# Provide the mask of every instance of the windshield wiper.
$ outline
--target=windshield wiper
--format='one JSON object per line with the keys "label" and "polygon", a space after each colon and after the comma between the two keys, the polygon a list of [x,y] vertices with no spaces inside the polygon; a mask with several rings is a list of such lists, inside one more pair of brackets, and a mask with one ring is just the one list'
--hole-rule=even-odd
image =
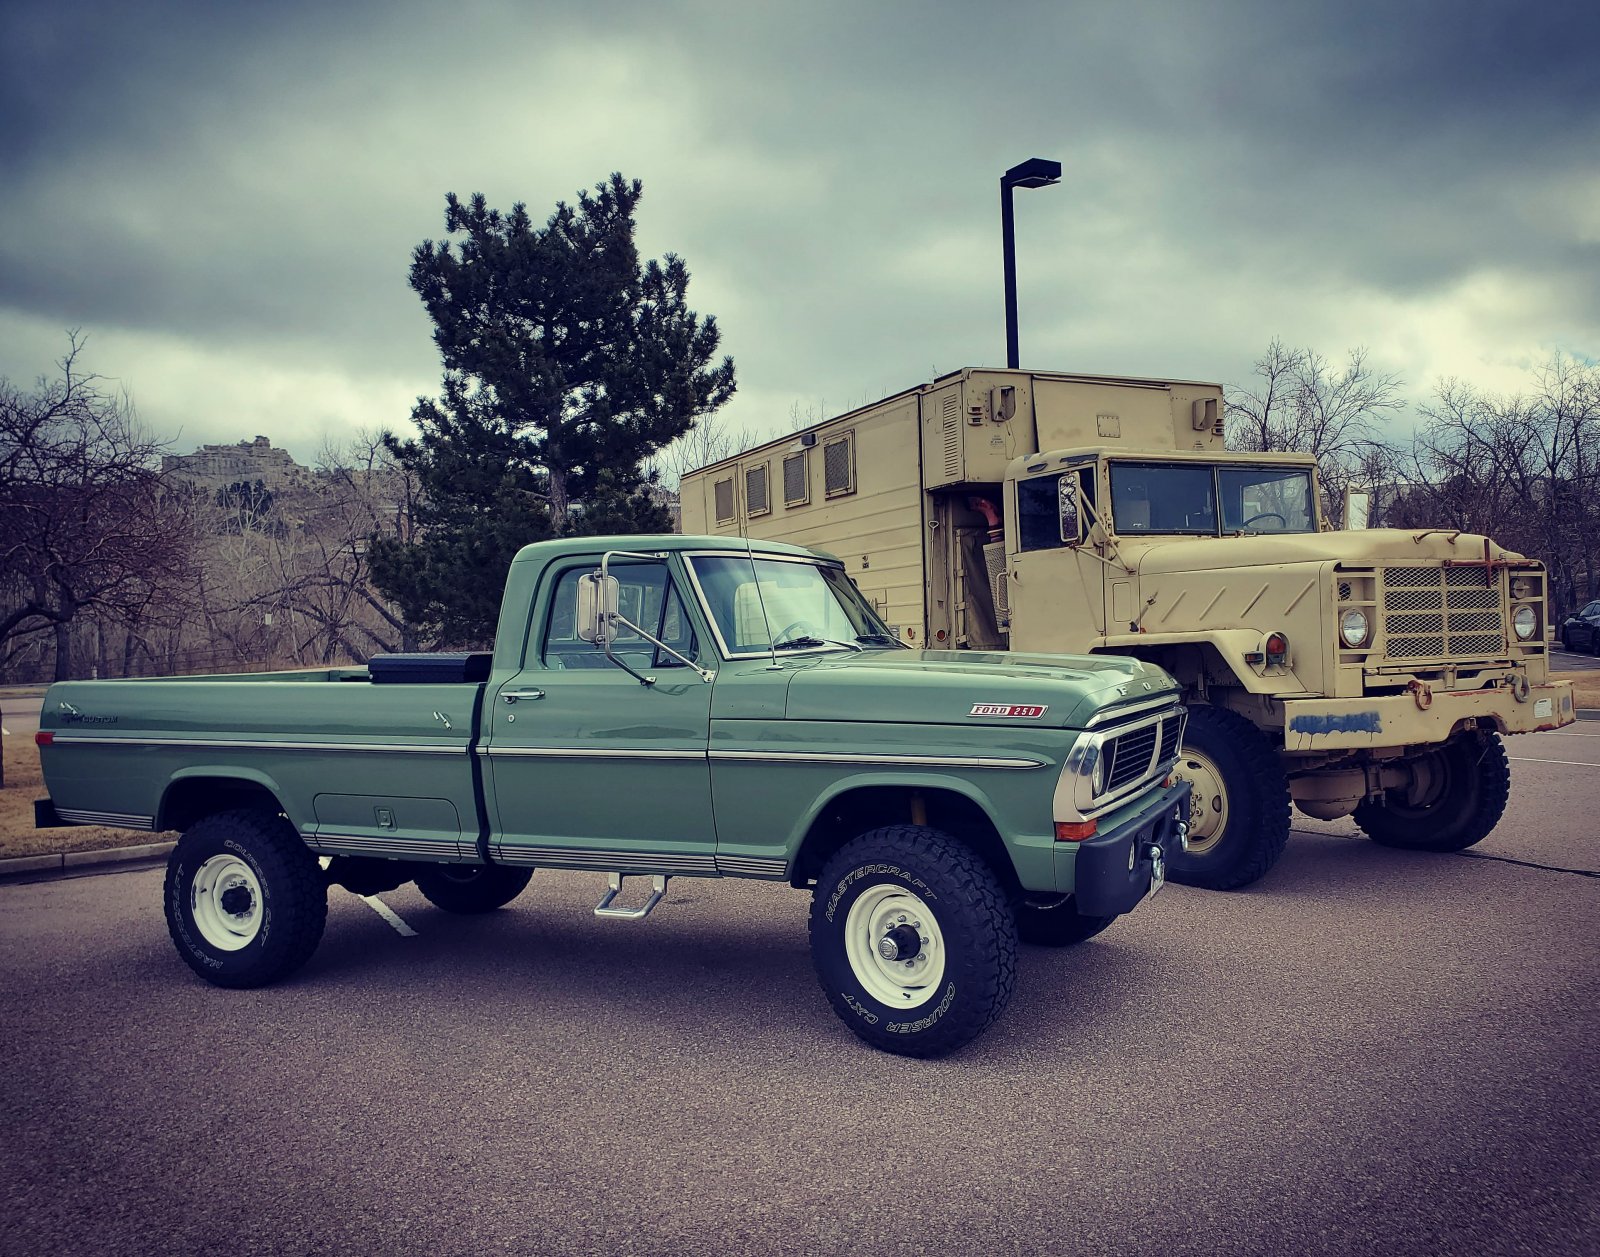
{"label": "windshield wiper", "polygon": [[856,634],[856,642],[872,644],[879,644],[902,648],[906,645],[890,634],[875,632]]}
{"label": "windshield wiper", "polygon": [[773,645],[773,650],[781,650],[795,648],[826,646],[834,646],[858,652],[864,651],[864,647],[858,644],[819,638],[814,636],[805,635],[786,639]]}

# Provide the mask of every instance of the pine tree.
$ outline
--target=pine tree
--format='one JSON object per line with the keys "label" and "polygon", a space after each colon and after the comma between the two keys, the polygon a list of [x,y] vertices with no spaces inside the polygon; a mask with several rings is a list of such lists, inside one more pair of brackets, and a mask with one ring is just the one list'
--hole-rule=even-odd
{"label": "pine tree", "polygon": [[374,537],[371,555],[373,579],[404,611],[407,621],[445,642],[468,643],[491,637],[505,568],[520,545],[551,536],[667,529],[667,516],[649,497],[643,462],[729,400],[736,385],[731,357],[713,365],[720,338],[714,317],[699,317],[686,303],[689,272],[677,255],[641,263],[633,237],[642,184],[615,174],[570,205],[560,202],[545,225],[537,228],[520,202],[507,214],[488,208],[481,193],[464,205],[453,193],[446,196],[446,230],[459,241],[424,242],[414,251],[409,279],[431,317],[444,368],[443,397],[419,400],[411,415],[421,434],[416,440],[385,439],[398,460],[416,475],[424,495],[416,544]]}

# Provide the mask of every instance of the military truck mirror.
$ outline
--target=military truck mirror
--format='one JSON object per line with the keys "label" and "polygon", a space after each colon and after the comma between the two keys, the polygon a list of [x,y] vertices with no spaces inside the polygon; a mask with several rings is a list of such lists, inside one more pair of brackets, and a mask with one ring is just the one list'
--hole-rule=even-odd
{"label": "military truck mirror", "polygon": [[1078,498],[1078,483],[1076,474],[1068,473],[1059,477],[1058,482],[1059,516],[1060,520],[1060,539],[1065,543],[1073,544],[1080,540],[1080,520]]}
{"label": "military truck mirror", "polygon": [[619,614],[620,588],[617,578],[595,572],[580,577],[577,586],[575,625],[577,636],[587,642],[603,641],[608,636],[611,619]]}
{"label": "military truck mirror", "polygon": [[1369,527],[1371,496],[1370,492],[1347,488],[1344,495],[1343,520],[1343,527],[1348,530],[1363,530]]}

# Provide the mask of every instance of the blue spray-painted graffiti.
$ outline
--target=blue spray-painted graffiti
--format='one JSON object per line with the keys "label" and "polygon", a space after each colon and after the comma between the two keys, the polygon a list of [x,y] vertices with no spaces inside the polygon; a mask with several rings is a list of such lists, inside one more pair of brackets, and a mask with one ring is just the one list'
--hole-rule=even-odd
{"label": "blue spray-painted graffiti", "polygon": [[1314,736],[1320,734],[1343,733],[1382,733],[1380,714],[1377,710],[1342,714],[1318,715],[1308,714],[1291,717],[1290,732]]}

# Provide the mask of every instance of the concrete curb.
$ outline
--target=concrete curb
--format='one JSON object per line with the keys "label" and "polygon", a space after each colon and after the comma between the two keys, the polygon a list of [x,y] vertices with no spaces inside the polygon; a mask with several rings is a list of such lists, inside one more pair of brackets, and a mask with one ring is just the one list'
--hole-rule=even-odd
{"label": "concrete curb", "polygon": [[0,860],[0,884],[44,881],[157,867],[164,862],[177,843],[169,841],[128,847],[70,852],[13,858]]}
{"label": "concrete curb", "polygon": [[1600,709],[1591,708],[1589,709],[1579,708],[1575,711],[1579,720],[1600,721]]}

